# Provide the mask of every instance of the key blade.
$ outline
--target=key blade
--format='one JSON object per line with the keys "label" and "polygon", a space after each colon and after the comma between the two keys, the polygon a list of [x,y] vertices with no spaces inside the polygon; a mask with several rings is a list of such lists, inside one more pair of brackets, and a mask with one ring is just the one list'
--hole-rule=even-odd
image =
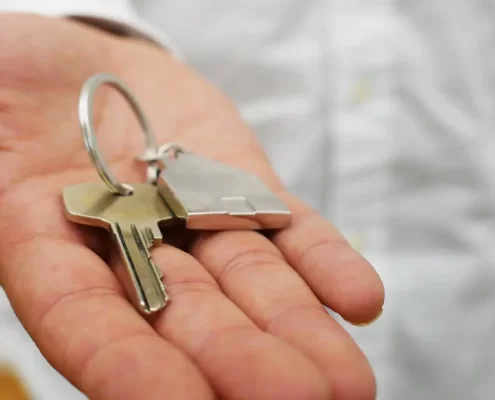
{"label": "key blade", "polygon": [[132,286],[127,288],[129,293],[135,294],[134,300],[140,309],[146,314],[156,313],[165,307],[168,302],[169,297],[161,280],[161,275],[158,269],[151,259],[149,248],[152,243],[147,232],[147,228],[141,229],[134,224],[116,223],[112,225],[112,231],[120,252],[126,272],[130,279]]}

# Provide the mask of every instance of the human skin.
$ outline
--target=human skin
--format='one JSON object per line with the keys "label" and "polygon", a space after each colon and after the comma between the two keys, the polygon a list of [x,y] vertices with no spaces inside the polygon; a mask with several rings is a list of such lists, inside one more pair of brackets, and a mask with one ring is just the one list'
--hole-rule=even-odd
{"label": "human skin", "polygon": [[[322,303],[355,324],[371,321],[383,308],[384,288],[374,269],[353,249],[330,223],[283,189],[253,133],[241,119],[232,103],[211,84],[156,46],[140,40],[118,37],[75,21],[22,14],[2,14],[0,20],[0,224],[3,234],[0,243],[0,281],[21,321],[51,364],[92,399],[244,400],[367,400],[375,398],[375,381],[367,360],[345,330],[325,312]],[[172,303],[154,319],[144,319],[129,303],[108,264],[120,263],[106,234],[69,223],[64,216],[60,193],[65,185],[99,180],[83,145],[77,115],[78,98],[83,82],[98,71],[118,75],[129,85],[140,100],[161,143],[174,142],[200,154],[255,173],[282,197],[293,213],[293,226],[267,238],[256,232],[203,233],[185,252],[167,245],[151,250],[154,261],[163,271]],[[144,167],[134,160],[144,143],[136,119],[120,95],[105,87],[98,92],[95,113],[99,147],[113,172],[125,182],[142,182],[145,175]]]}

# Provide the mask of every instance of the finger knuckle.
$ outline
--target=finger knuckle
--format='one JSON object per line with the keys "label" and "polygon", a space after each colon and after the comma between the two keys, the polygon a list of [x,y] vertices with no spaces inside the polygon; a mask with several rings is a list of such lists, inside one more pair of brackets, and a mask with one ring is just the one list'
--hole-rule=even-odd
{"label": "finger knuckle", "polygon": [[281,258],[277,255],[268,251],[254,248],[246,248],[238,252],[224,263],[218,280],[221,284],[225,282],[233,276],[239,274],[242,270],[248,269],[265,267],[268,265],[275,265],[282,262]]}

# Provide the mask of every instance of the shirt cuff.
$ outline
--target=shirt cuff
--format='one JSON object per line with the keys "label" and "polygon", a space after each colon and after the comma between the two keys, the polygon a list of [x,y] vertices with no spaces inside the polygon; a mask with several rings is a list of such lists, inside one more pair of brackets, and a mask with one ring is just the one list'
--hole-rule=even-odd
{"label": "shirt cuff", "polygon": [[165,49],[177,58],[182,59],[182,55],[176,44],[166,35],[158,29],[140,18],[134,10],[130,1],[126,0],[68,0],[64,1],[50,0],[9,0],[11,1],[0,1],[0,12],[27,12],[56,17],[66,17],[75,19],[101,28],[120,35],[144,39],[149,41]]}

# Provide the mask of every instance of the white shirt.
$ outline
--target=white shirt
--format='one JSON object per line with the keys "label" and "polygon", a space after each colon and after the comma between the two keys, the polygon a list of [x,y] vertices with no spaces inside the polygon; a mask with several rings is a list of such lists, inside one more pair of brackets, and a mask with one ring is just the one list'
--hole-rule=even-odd
{"label": "white shirt", "polygon": [[[495,330],[495,178],[495,140],[494,129],[495,91],[495,58],[493,51],[495,6],[486,1],[442,0],[258,0],[132,1],[35,1],[0,1],[0,9],[36,11],[54,15],[86,15],[118,21],[169,47],[164,30],[175,40],[190,65],[218,85],[237,102],[245,119],[251,124],[287,187],[332,220],[372,262],[384,280],[387,296],[384,315],[374,326],[364,329],[348,328],[371,360],[378,378],[379,400],[492,400],[495,396]],[[46,366],[5,306],[0,317],[10,318],[8,325],[0,321],[0,335],[18,346],[20,357],[3,350],[25,376],[38,400],[76,399],[70,387]],[[30,364],[21,362],[29,356],[37,361]]]}

